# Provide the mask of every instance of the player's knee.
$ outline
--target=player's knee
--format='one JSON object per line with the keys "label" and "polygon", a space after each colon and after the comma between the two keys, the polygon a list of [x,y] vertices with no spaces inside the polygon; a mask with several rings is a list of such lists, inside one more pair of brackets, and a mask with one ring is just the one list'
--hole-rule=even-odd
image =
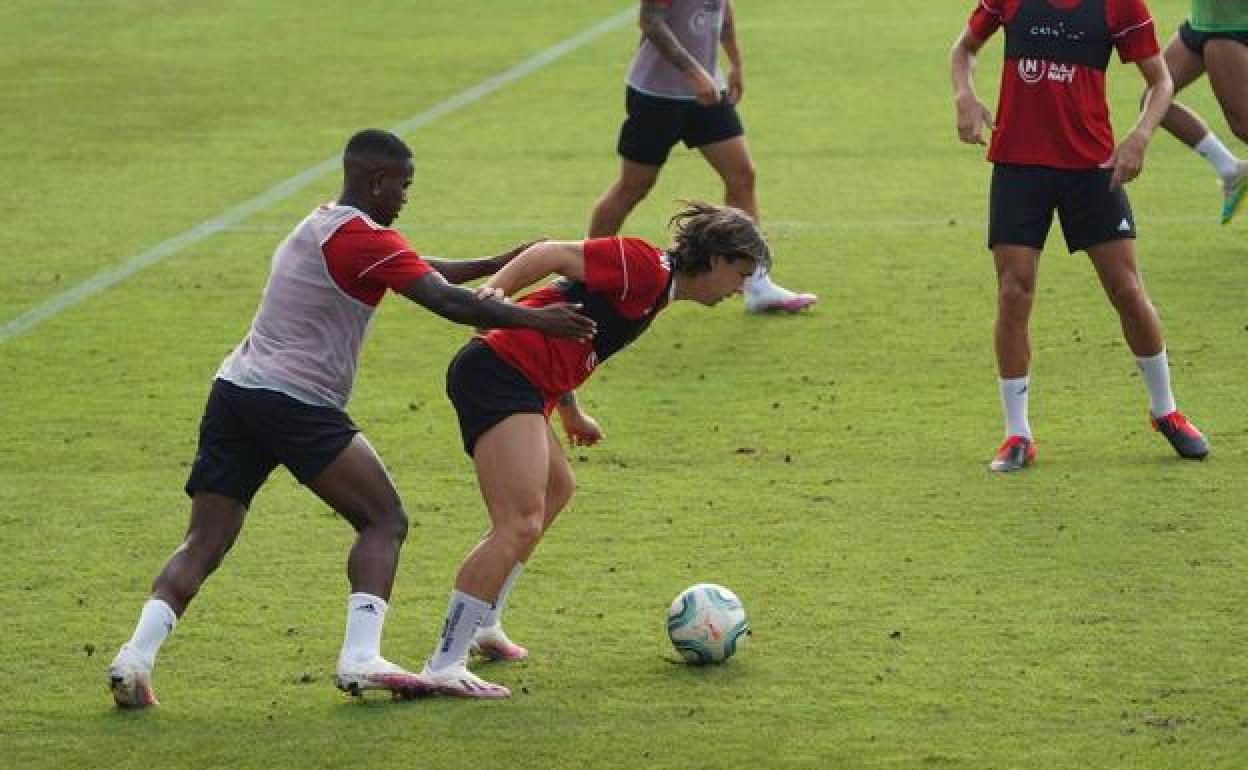
{"label": "player's knee", "polygon": [[999,303],[1004,314],[1011,315],[1026,314],[1030,309],[1034,296],[1034,288],[1028,282],[1021,280],[1003,280],[998,291]]}
{"label": "player's knee", "polygon": [[405,541],[409,530],[409,519],[402,506],[397,503],[387,507],[377,516],[373,518],[374,525],[380,533],[397,542],[401,543]]}
{"label": "player's knee", "polygon": [[544,514],[540,507],[533,511],[512,519],[505,529],[504,535],[511,546],[519,553],[527,553],[540,540],[544,527]]}
{"label": "player's knee", "polygon": [[1139,281],[1135,280],[1127,280],[1113,286],[1108,289],[1107,293],[1112,304],[1118,309],[1129,309],[1150,303],[1147,295]]}

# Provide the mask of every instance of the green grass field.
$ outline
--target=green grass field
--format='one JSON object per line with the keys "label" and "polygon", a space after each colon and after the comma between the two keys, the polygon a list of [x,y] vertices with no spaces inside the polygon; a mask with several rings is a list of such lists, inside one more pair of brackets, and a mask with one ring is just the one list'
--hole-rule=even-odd
{"label": "green grass field", "polygon": [[[780,319],[678,306],[586,388],[581,400],[609,434],[602,447],[571,452],[581,489],[513,594],[507,627],[534,655],[527,663],[486,673],[518,692],[509,703],[348,701],[332,687],[343,622],[349,528],[281,471],[258,496],[242,538],[163,648],[154,683],[163,705],[149,713],[115,713],[105,688],[106,664],[131,630],[152,578],[183,533],[188,505],[181,492],[207,387],[220,360],[246,331],[277,243],[308,210],[338,192],[331,172],[0,344],[0,603],[3,619],[0,767],[377,767],[1248,768],[1248,588],[1247,217],[1220,228],[1213,172],[1187,149],[1160,133],[1133,193],[1142,268],[1166,326],[1179,402],[1212,440],[1209,462],[1180,462],[1147,424],[1144,390],[1086,258],[1066,254],[1054,228],[1033,323],[1033,413],[1041,464],[1018,476],[993,477],[983,467],[1001,436],[990,336],[995,286],[985,241],[988,163],[956,139],[946,60],[971,2],[737,1],[748,88],[742,110],[759,170],[760,197],[781,283],[822,295],[813,313]],[[0,8],[4,243],[0,248],[0,324],[335,155],[356,128],[396,126],[631,6],[598,0],[467,3],[91,2],[13,0]],[[581,237],[593,202],[613,177],[625,71],[638,33],[629,20],[543,67],[406,134],[417,156],[417,179],[400,227],[423,253],[469,257],[536,236]],[[434,644],[455,567],[486,521],[443,389],[443,370],[467,333],[393,296],[382,304],[350,411],[388,461],[413,521],[384,639],[388,658],[418,667]],[[756,634],[729,665],[698,670],[669,664],[663,612],[677,591],[699,580],[725,583],[744,598]],[[679,151],[626,230],[661,243],[675,197],[718,197],[718,181],[696,154]],[[1117,128],[1129,126],[1141,79],[1118,62],[1110,73]],[[995,102],[1001,40],[981,57],[979,91]],[[1203,80],[1183,96],[1231,139]],[[1173,34],[1186,3],[1156,0],[1161,35]]]}

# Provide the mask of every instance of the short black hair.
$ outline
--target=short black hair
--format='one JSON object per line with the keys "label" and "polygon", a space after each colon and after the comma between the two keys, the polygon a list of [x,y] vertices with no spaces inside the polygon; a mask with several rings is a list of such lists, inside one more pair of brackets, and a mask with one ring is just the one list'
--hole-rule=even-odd
{"label": "short black hair", "polygon": [[381,129],[370,128],[359,131],[348,140],[344,152],[344,159],[371,159],[391,161],[402,161],[412,157],[412,151],[403,140],[391,132]]}
{"label": "short black hair", "polygon": [[711,256],[719,256],[730,262],[745,259],[751,260],[757,267],[770,267],[771,257],[770,250],[758,227],[745,211],[729,206],[718,206],[700,201],[680,201],[685,207],[670,220],[669,225],[674,227],[674,244],[668,251],[673,268],[682,273],[695,274],[711,270]]}

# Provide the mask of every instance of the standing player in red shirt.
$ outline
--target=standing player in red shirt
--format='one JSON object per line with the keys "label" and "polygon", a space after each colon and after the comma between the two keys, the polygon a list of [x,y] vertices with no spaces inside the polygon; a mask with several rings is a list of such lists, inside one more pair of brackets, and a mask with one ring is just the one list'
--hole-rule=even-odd
{"label": "standing player in red shirt", "polygon": [[709,306],[740,292],[749,276],[770,263],[769,248],[750,217],[739,209],[694,202],[672,220],[676,225],[674,244],[666,252],[636,238],[609,237],[573,242],[546,242],[530,247],[486,283],[507,296],[553,274],[563,277],[518,301],[529,308],[575,301],[598,325],[593,341],[561,339],[533,330],[494,329],[464,346],[451,363],[447,377],[447,392],[456,409],[466,451],[474,460],[479,486],[490,517],[491,529],[465,559],[455,581],[441,637],[422,674],[443,693],[474,698],[507,698],[509,689],[484,681],[467,670],[465,662],[472,645],[491,658],[516,660],[528,653],[505,636],[498,619],[508,594],[541,537],[574,493],[574,476],[548,418],[557,409],[565,432],[574,444],[594,444],[603,436],[596,422],[579,409],[573,393],[604,360],[636,339],[671,300],[690,300]]}
{"label": "standing player in red shirt", "polygon": [[405,203],[413,175],[411,152],[398,136],[370,129],[353,135],[344,151],[344,186],[337,202],[321,206],[302,221],[276,250],[268,283],[248,334],[218,368],[201,423],[197,452],[185,490],[191,500],[190,523],[185,538],[157,576],[131,639],[123,645],[109,668],[109,686],[119,708],[155,706],[150,677],[159,648],[202,585],[233,545],[255,493],[279,463],[349,522],[358,534],[346,563],[350,587],[345,638],[337,666],[337,685],[348,692],[382,688],[408,697],[429,691],[425,681],[380,657],[380,639],[400,550],[409,526],[399,496],[380,458],[345,412],[363,342],[375,310],[388,288],[458,324],[506,327],[529,326],[553,337],[592,337],[594,322],[563,303],[537,307],[507,304],[453,284],[491,274],[515,255],[458,262],[421,258],[398,232],[388,228]]}
{"label": "standing player in red shirt", "polygon": [[[951,65],[960,140],[982,145],[985,125],[994,130],[987,158],[994,163],[990,200],[989,246],[993,253],[999,282],[995,343],[1007,437],[989,467],[995,471],[1014,471],[1034,462],[1035,448],[1027,415],[1030,353],[1028,322],[1033,302],[1039,258],[1056,210],[1069,252],[1087,251],[1149,390],[1151,421],[1182,457],[1201,459],[1209,453],[1205,438],[1176,408],[1159,318],[1142,284],[1134,254],[1135,223],[1123,185],[1139,175],[1147,145],[1169,104],[1174,89],[1159,51],[1151,15],[1143,0],[981,0],[952,48]],[[1146,84],[1142,113],[1124,140],[1115,147],[1105,94],[1105,72],[1114,48],[1124,62],[1135,62]],[[986,40],[1000,27],[1005,27],[1005,58],[996,120],[975,93],[973,81],[974,58]]]}

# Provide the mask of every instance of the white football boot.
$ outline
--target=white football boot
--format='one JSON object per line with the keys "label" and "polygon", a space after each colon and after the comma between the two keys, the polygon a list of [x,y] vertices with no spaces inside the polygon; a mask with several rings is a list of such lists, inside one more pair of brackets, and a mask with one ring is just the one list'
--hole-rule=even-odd
{"label": "white football boot", "polygon": [[769,275],[764,277],[748,279],[744,292],[745,308],[747,312],[758,314],[780,312],[796,313],[814,304],[817,300],[817,295],[809,293],[797,293],[784,288],[771,281]]}
{"label": "white football boot", "polygon": [[152,663],[145,660],[126,643],[119,651],[109,667],[109,686],[117,706],[124,709],[143,708],[159,705],[150,683],[151,677]]}
{"label": "white football boot", "polygon": [[365,661],[339,660],[335,679],[338,689],[357,697],[369,690],[382,690],[389,691],[397,698],[416,698],[430,695],[437,691],[433,684],[422,676],[408,671],[379,656]]}
{"label": "white football boot", "polygon": [[487,681],[470,672],[462,662],[440,671],[432,671],[426,666],[421,673],[421,678],[433,685],[436,692],[449,696],[476,699],[501,699],[510,697],[511,693],[508,688]]}
{"label": "white football boot", "polygon": [[487,627],[478,627],[475,633],[470,652],[492,661],[519,661],[528,657],[528,650],[522,646],[516,644],[507,637],[500,624]]}

